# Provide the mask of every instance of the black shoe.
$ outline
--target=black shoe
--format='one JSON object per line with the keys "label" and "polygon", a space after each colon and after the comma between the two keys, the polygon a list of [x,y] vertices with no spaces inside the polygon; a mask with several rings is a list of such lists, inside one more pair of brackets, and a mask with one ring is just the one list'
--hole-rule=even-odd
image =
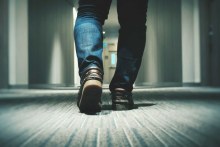
{"label": "black shoe", "polygon": [[100,112],[101,110],[101,102],[102,86],[103,74],[97,69],[89,69],[81,78],[81,86],[78,94],[78,98],[77,105],[82,113],[93,113]]}
{"label": "black shoe", "polygon": [[122,89],[117,89],[111,92],[112,100],[112,109],[115,110],[130,110],[134,108],[134,103],[132,97],[132,93],[130,92],[128,92]]}

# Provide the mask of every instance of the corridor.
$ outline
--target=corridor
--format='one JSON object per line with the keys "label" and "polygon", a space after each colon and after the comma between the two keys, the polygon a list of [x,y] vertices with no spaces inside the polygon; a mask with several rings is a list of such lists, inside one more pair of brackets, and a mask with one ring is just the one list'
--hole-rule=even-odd
{"label": "corridor", "polygon": [[[146,43],[141,66],[135,82],[131,84],[134,88],[133,95],[135,106],[134,110],[122,111],[112,111],[111,106],[111,97],[108,87],[117,67],[118,48],[118,39],[120,26],[118,22],[117,5],[117,0],[112,0],[108,18],[99,34],[102,34],[101,46],[104,71],[102,103],[103,103],[102,112],[95,114],[88,114],[80,113],[76,103],[80,82],[77,56],[73,30],[77,16],[78,0],[0,0],[0,147],[78,147],[82,146],[89,147],[147,147],[220,147],[220,35],[220,0],[149,0],[147,14],[147,22]],[[128,41],[129,43],[133,41],[137,43],[132,50],[137,51],[139,43],[134,40],[141,40],[137,37]],[[128,15],[133,19],[136,15]],[[129,69],[127,65],[133,64],[123,64]]]}

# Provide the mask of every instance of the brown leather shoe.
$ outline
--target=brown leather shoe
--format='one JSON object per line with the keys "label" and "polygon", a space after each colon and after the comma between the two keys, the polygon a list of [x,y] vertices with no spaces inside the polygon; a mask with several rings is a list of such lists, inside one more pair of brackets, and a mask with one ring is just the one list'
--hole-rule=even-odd
{"label": "brown leather shoe", "polygon": [[82,113],[91,113],[100,112],[101,110],[101,102],[102,86],[103,76],[102,72],[98,69],[89,69],[81,78],[81,86],[78,94],[78,98],[77,105]]}
{"label": "brown leather shoe", "polygon": [[115,89],[115,90],[111,92],[112,100],[112,109],[115,110],[119,111],[122,110],[130,110],[134,108],[134,103],[132,98],[132,94],[131,92],[127,92],[126,90],[119,88],[120,89]]}

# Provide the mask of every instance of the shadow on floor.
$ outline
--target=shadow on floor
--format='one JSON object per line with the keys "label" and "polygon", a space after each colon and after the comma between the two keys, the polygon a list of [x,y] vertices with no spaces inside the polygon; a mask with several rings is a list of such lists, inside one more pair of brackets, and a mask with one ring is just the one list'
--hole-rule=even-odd
{"label": "shadow on floor", "polygon": [[[113,111],[122,111],[120,110],[113,110],[111,105],[109,104],[104,104],[106,105],[102,105],[102,111],[97,113],[96,111],[96,113],[92,112],[88,112],[84,114],[88,115],[107,115],[111,113]],[[136,109],[138,109],[140,107],[148,107],[156,105],[155,103],[138,103],[140,104],[135,104],[133,110]]]}
{"label": "shadow on floor", "polygon": [[[140,103],[138,104],[134,104],[134,108],[132,109],[138,109],[140,107],[148,107],[156,105],[155,103]],[[102,110],[112,110],[112,106],[108,104],[109,105],[102,105]]]}

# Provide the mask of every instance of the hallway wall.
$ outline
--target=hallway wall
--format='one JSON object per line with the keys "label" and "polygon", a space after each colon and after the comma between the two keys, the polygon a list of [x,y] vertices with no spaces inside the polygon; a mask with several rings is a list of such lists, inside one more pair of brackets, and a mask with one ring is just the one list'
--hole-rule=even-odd
{"label": "hallway wall", "polygon": [[212,49],[211,47],[211,52],[212,56],[211,61],[212,70],[211,75],[212,79],[211,84],[213,86],[220,86],[220,21],[219,17],[220,11],[220,1],[218,0],[213,0],[211,11],[211,23],[212,27],[213,35],[211,39]]}
{"label": "hallway wall", "polygon": [[72,35],[73,21],[73,11],[71,5],[65,1],[55,0],[46,0],[48,1],[40,0],[29,0],[29,84],[71,84],[74,82],[73,69],[74,65],[73,54],[73,39]]}
{"label": "hallway wall", "polygon": [[160,0],[154,0],[149,2],[148,10],[147,27],[148,25],[147,31],[147,35],[146,48],[144,53],[141,68],[138,77],[136,81],[136,85],[143,85],[155,83],[182,83],[182,62],[181,39],[181,0],[166,0],[168,1]]}
{"label": "hallway wall", "polygon": [[8,43],[9,43],[8,47],[9,55],[9,84],[12,85],[27,85],[28,83],[28,0],[8,0],[9,4],[9,23],[8,27],[9,35],[9,39]]}
{"label": "hallway wall", "polygon": [[8,0],[1,0],[0,3],[0,89],[3,88],[7,88],[9,80],[8,77],[8,66],[9,68],[8,59]]}
{"label": "hallway wall", "polygon": [[220,22],[219,18],[220,8],[220,1],[218,0],[211,0],[213,1],[207,0],[200,0],[200,14],[201,18],[200,23],[200,30],[201,34],[200,39],[201,45],[201,69],[202,83],[203,85],[216,86],[220,86],[220,58],[220,40],[219,42],[220,36]]}
{"label": "hallway wall", "polygon": [[201,81],[201,72],[200,65],[201,67],[200,61],[201,63],[200,52],[200,30],[199,22],[200,18],[199,13],[199,0],[182,0],[181,3],[181,24],[182,28],[181,32],[182,36],[182,75],[183,79],[182,80],[183,83],[200,83]]}

